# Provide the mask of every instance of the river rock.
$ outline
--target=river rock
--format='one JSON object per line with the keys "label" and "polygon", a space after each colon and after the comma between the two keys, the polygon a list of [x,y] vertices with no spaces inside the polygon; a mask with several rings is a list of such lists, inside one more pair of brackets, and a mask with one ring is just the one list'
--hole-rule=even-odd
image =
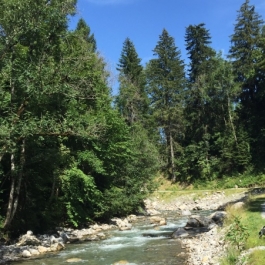
{"label": "river rock", "polygon": [[27,250],[23,250],[22,255],[22,257],[26,258],[31,257],[31,253]]}
{"label": "river rock", "polygon": [[209,227],[213,222],[214,221],[210,218],[202,216],[201,216],[194,215],[190,217],[186,224],[186,227]]}
{"label": "river rock", "polygon": [[162,217],[158,216],[153,216],[149,218],[151,224],[162,225],[160,226],[165,225],[166,225],[166,219]]}
{"label": "river rock", "polygon": [[29,249],[29,251],[31,254],[32,255],[39,255],[40,254],[38,250],[36,249]]}
{"label": "river rock", "polygon": [[173,238],[177,238],[188,237],[189,235],[189,233],[184,229],[186,228],[180,227],[178,228],[177,229],[177,230],[172,233],[171,237]]}
{"label": "river rock", "polygon": [[161,213],[158,211],[154,209],[148,209],[146,210],[147,214],[148,215],[152,216],[156,215],[160,215]]}
{"label": "river rock", "polygon": [[137,221],[137,216],[132,214],[128,216],[127,219],[130,223],[136,221]]}
{"label": "river rock", "polygon": [[105,234],[101,232],[102,233],[98,233],[97,235],[98,239],[102,240],[106,238],[106,235]]}
{"label": "river rock", "polygon": [[60,251],[64,249],[65,248],[64,244],[59,242],[60,243],[55,243],[51,245],[50,250],[56,252],[56,251]]}
{"label": "river rock", "polygon": [[19,243],[18,241],[17,246],[35,245],[41,245],[41,241],[35,236],[34,236],[32,231],[28,231],[25,235],[22,235],[19,239]]}
{"label": "river rock", "polygon": [[37,248],[40,254],[44,254],[48,252],[49,250],[49,248],[42,246],[38,246]]}
{"label": "river rock", "polygon": [[[66,235],[68,234],[63,231],[57,231],[57,232],[59,235],[63,243],[64,244],[70,241],[69,239],[70,239],[68,235]],[[60,240],[59,241],[60,243]]]}
{"label": "river rock", "polygon": [[210,217],[216,224],[221,225],[222,225],[225,218],[226,218],[227,214],[225,211],[217,211],[213,213],[210,216]]}
{"label": "river rock", "polygon": [[191,214],[191,212],[190,211],[186,209],[187,210],[182,210],[181,215],[184,216],[190,216]]}
{"label": "river rock", "polygon": [[129,222],[127,218],[123,219],[123,220],[119,218],[112,218],[111,220],[117,227],[118,225],[119,230],[122,231],[127,230],[131,230],[132,226]]}

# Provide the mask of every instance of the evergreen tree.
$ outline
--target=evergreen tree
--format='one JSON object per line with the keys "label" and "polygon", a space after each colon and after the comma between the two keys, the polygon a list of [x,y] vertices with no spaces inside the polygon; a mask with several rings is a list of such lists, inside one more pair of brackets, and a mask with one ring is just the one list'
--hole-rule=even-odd
{"label": "evergreen tree", "polygon": [[93,33],[92,35],[91,32],[90,28],[87,24],[84,19],[81,18],[77,23],[76,32],[80,33],[80,34],[84,40],[91,44],[91,48],[93,52],[95,52],[97,48],[96,41]]}
{"label": "evergreen tree", "polygon": [[233,73],[231,63],[223,59],[220,54],[212,58],[212,69],[207,75],[203,75],[190,87],[200,92],[200,107],[196,106],[197,112],[192,110],[193,104],[191,107],[192,93],[186,100],[186,128],[185,143],[182,160],[182,176],[186,176],[190,181],[203,180],[209,180],[226,175],[231,175],[244,172],[251,166],[249,144],[249,139],[247,135],[243,130],[238,118],[238,112],[234,110],[237,106],[236,101],[240,92],[240,88],[239,84],[235,82],[235,77]]}
{"label": "evergreen tree", "polygon": [[159,37],[159,40],[154,50],[154,54],[156,58],[151,60],[147,66],[147,76],[149,96],[150,97],[152,112],[154,116],[161,135],[161,141],[165,147],[166,153],[168,171],[173,182],[176,181],[176,177],[178,169],[176,167],[176,157],[175,157],[180,150],[180,143],[183,133],[182,125],[183,119],[183,94],[185,87],[185,81],[184,64],[180,57],[180,52],[176,46],[173,37],[171,37],[165,29],[164,29]]}
{"label": "evergreen tree", "polygon": [[141,75],[142,74],[143,68],[140,63],[141,63],[141,59],[139,58],[134,45],[132,41],[128,38],[124,41],[120,60],[119,58],[119,63],[117,69],[120,73],[122,75],[123,75],[133,83],[136,85],[143,81],[141,79]]}
{"label": "evergreen tree", "polygon": [[191,146],[195,145],[197,150],[197,155],[201,157],[200,160],[202,165],[205,165],[206,171],[209,172],[209,145],[211,124],[210,125],[209,107],[211,100],[211,98],[215,92],[213,90],[209,91],[208,88],[209,76],[215,66],[214,60],[215,52],[209,45],[211,42],[211,37],[208,30],[207,31],[204,24],[202,23],[194,26],[190,25],[186,30],[186,34],[185,38],[186,44],[186,49],[188,53],[190,61],[189,77],[189,81],[186,92],[185,114],[185,118],[187,122],[186,127],[185,141],[187,146],[191,145]]}
{"label": "evergreen tree", "polygon": [[186,28],[186,33],[185,37],[186,45],[186,49],[188,52],[188,57],[190,60],[189,79],[191,82],[195,82],[196,78],[203,74],[207,73],[210,69],[209,61],[215,54],[214,50],[208,45],[211,44],[211,37],[209,31],[205,28],[205,24],[203,23],[196,25],[191,25]]}
{"label": "evergreen tree", "polygon": [[229,56],[232,60],[233,66],[237,77],[237,81],[242,82],[242,93],[241,100],[244,103],[249,102],[254,99],[254,95],[257,91],[257,81],[255,77],[257,66],[257,61],[259,60],[258,47],[259,41],[261,37],[261,28],[263,21],[259,15],[255,11],[255,7],[249,3],[249,0],[245,0],[245,1],[239,9],[234,30],[234,33],[231,37],[231,46],[229,52],[230,52]]}
{"label": "evergreen tree", "polygon": [[239,9],[233,34],[231,37],[231,44],[229,57],[232,61],[233,67],[237,82],[241,85],[240,103],[242,106],[239,113],[241,122],[250,138],[252,149],[252,155],[255,162],[256,163],[262,164],[265,158],[265,149],[262,148],[264,140],[261,140],[264,138],[262,133],[264,121],[262,113],[264,108],[264,74],[261,68],[264,53],[262,49],[262,28],[264,23],[260,15],[255,10],[255,6],[250,4],[250,0],[246,0]]}
{"label": "evergreen tree", "polygon": [[135,122],[140,121],[143,123],[144,116],[147,110],[147,96],[145,90],[145,83],[143,71],[143,68],[140,63],[141,59],[139,58],[134,45],[132,41],[128,37],[123,44],[123,48],[117,69],[120,72],[119,77],[120,86],[119,89],[119,94],[116,100],[116,104],[122,115],[130,126]]}

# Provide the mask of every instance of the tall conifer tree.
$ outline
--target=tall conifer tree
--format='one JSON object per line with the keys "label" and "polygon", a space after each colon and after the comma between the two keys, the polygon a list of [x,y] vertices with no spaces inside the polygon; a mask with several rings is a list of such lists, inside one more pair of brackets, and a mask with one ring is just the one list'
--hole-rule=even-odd
{"label": "tall conifer tree", "polygon": [[91,43],[91,48],[93,52],[95,52],[97,48],[96,41],[93,33],[92,35],[91,32],[90,28],[87,24],[84,19],[81,18],[78,22],[77,24],[76,31],[80,33],[80,34],[83,38],[85,40],[89,43]]}
{"label": "tall conifer tree", "polygon": [[143,121],[143,115],[145,114],[147,107],[147,96],[145,90],[145,82],[143,72],[143,68],[141,64],[141,60],[138,55],[136,51],[135,47],[132,41],[128,37],[124,42],[120,60],[117,69],[120,72],[119,77],[120,86],[119,89],[119,94],[117,98],[116,103],[122,115],[130,126],[137,121]]}
{"label": "tall conifer tree", "polygon": [[191,82],[195,82],[196,78],[197,78],[201,75],[206,73],[210,69],[209,65],[209,61],[215,54],[214,50],[209,46],[211,43],[211,37],[209,31],[205,28],[205,24],[203,23],[196,25],[191,25],[186,28],[186,33],[185,38],[186,44],[186,48],[190,61],[189,78]]}
{"label": "tall conifer tree", "polygon": [[240,103],[242,106],[239,112],[242,124],[251,139],[252,145],[252,154],[255,161],[264,161],[265,157],[265,153],[263,136],[264,121],[262,113],[264,108],[264,74],[262,70],[262,58],[264,58],[264,53],[262,50],[262,29],[264,22],[260,15],[255,10],[255,6],[250,4],[250,0],[245,0],[239,9],[234,30],[234,32],[231,37],[231,46],[229,52],[229,56],[232,60],[233,69],[236,77],[236,81],[241,85]]}
{"label": "tall conifer tree", "polygon": [[181,56],[180,52],[176,46],[174,40],[164,28],[159,38],[159,40],[153,51],[156,58],[150,61],[147,67],[147,77],[152,110],[158,126],[160,129],[161,136],[166,148],[167,165],[168,171],[172,181],[176,181],[178,169],[176,167],[176,156],[177,152],[180,147],[180,139],[183,133],[182,125],[183,119],[183,94],[185,87],[185,81],[184,64],[180,57]]}

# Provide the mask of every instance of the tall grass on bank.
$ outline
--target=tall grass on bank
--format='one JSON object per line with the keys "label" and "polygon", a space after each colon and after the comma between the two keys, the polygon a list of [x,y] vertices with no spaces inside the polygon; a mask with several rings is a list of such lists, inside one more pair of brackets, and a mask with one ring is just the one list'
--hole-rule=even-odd
{"label": "tall grass on bank", "polygon": [[[246,232],[248,233],[248,237],[244,240],[243,238],[242,246],[244,246],[240,249],[227,238],[226,239],[229,245],[227,252],[221,263],[223,265],[234,265],[238,261],[240,254],[243,250],[248,250],[260,246],[265,246],[265,235],[263,238],[259,238],[259,232],[261,228],[265,225],[265,219],[262,218],[261,213],[261,204],[265,202],[265,194],[253,197],[250,197],[243,207],[237,209],[232,206],[227,207],[227,217],[225,225],[228,231],[232,227],[236,220],[240,220],[240,225],[246,228]],[[255,250],[249,255],[247,259],[246,264],[251,265],[265,265],[265,250]]]}

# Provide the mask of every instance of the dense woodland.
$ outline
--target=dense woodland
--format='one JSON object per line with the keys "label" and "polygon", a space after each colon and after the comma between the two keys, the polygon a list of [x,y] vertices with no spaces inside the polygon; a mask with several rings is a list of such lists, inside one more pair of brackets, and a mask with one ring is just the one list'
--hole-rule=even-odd
{"label": "dense woodland", "polygon": [[[140,211],[144,198],[155,189],[154,179],[159,173],[176,183],[186,183],[203,182],[248,175],[255,176],[265,174],[265,29],[263,20],[249,0],[245,1],[238,10],[228,58],[211,48],[211,36],[206,24],[187,25],[185,37],[186,51],[179,50],[173,38],[165,28],[154,45],[153,58],[143,66],[132,41],[128,37],[124,42],[117,68],[119,75],[119,94],[113,98],[108,80],[111,73],[107,71],[106,63],[97,50],[96,39],[87,23],[80,18],[75,30],[68,30],[68,19],[76,13],[76,0],[0,0],[0,207],[0,221],[2,232],[21,233],[28,229],[41,232],[58,225],[82,226],[94,220],[107,220],[111,217]],[[189,64],[185,65],[181,58],[184,53],[188,55]]]}

